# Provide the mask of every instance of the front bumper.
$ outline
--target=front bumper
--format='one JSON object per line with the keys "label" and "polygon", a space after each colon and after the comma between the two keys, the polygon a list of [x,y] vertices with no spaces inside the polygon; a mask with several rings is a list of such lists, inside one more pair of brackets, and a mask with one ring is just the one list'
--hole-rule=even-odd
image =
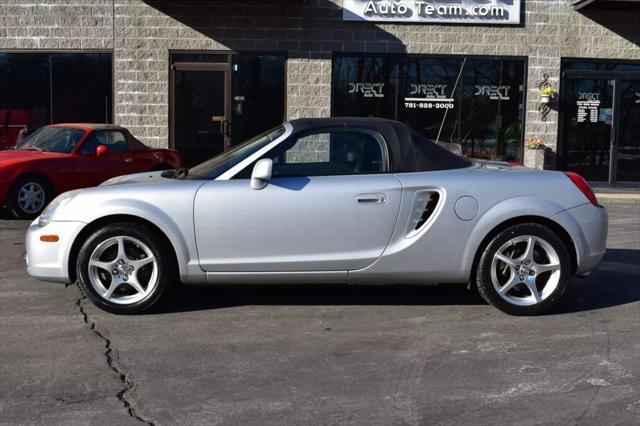
{"label": "front bumper", "polygon": [[591,204],[585,204],[561,212],[555,215],[553,219],[562,225],[570,234],[574,242],[577,256],[577,267],[576,274],[580,275],[590,271],[596,268],[602,260],[606,251],[606,245],[608,230],[608,215],[605,207],[597,207]]}
{"label": "front bumper", "polygon": [[[26,253],[25,259],[27,266],[27,271],[29,275],[39,280],[66,283],[70,283],[69,262],[69,258],[72,246],[77,236],[85,224],[81,222],[56,222],[54,221],[43,227],[38,226],[38,218],[28,228],[25,239]],[[44,235],[57,235],[60,239],[56,242],[44,242],[39,239]]]}

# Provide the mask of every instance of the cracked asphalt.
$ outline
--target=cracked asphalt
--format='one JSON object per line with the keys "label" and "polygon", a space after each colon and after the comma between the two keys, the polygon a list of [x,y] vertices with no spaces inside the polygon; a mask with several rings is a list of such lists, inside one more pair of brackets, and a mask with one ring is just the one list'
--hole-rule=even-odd
{"label": "cracked asphalt", "polygon": [[640,424],[640,204],[608,204],[610,216],[609,252],[600,268],[588,278],[573,280],[566,298],[551,315],[528,318],[510,317],[483,303],[478,296],[462,287],[267,287],[183,288],[157,313],[140,316],[114,316],[96,309],[76,288],[38,282],[27,276],[22,257],[26,222],[0,220],[0,424],[191,424],[368,424],[562,424],[623,425]]}

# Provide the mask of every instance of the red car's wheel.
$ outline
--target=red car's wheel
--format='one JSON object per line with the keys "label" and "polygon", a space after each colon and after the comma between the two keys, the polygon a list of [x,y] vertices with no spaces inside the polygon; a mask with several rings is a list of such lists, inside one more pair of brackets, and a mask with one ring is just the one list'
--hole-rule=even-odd
{"label": "red car's wheel", "polygon": [[12,186],[9,195],[7,204],[10,212],[17,218],[24,219],[33,219],[41,213],[51,199],[52,194],[51,185],[45,179],[35,176],[25,176],[17,180]]}

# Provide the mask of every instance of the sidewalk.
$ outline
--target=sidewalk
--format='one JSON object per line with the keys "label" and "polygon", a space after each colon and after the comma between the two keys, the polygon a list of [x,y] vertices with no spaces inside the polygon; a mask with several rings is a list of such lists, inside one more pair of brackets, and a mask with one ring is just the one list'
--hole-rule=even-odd
{"label": "sidewalk", "polygon": [[640,203],[640,186],[611,187],[600,184],[592,184],[592,188],[596,196],[600,202],[606,203],[623,202]]}

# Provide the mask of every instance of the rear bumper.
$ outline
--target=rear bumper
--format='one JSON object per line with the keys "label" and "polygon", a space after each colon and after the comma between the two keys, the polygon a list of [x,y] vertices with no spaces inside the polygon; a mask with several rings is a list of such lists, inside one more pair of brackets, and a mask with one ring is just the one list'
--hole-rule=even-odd
{"label": "rear bumper", "polygon": [[605,254],[608,229],[608,215],[605,207],[597,207],[589,203],[563,211],[555,215],[553,219],[564,227],[570,234],[574,242],[577,258],[577,267],[576,274],[580,275],[595,269],[601,261]]}
{"label": "rear bumper", "polygon": [[[43,227],[38,226],[37,219],[28,228],[25,239],[26,253],[25,259],[27,266],[27,271],[29,275],[37,279],[45,281],[66,283],[70,283],[70,276],[68,268],[70,254],[72,245],[80,231],[85,224],[81,222],[52,222]],[[39,239],[43,235],[57,235],[60,239],[56,242],[44,242]]]}

